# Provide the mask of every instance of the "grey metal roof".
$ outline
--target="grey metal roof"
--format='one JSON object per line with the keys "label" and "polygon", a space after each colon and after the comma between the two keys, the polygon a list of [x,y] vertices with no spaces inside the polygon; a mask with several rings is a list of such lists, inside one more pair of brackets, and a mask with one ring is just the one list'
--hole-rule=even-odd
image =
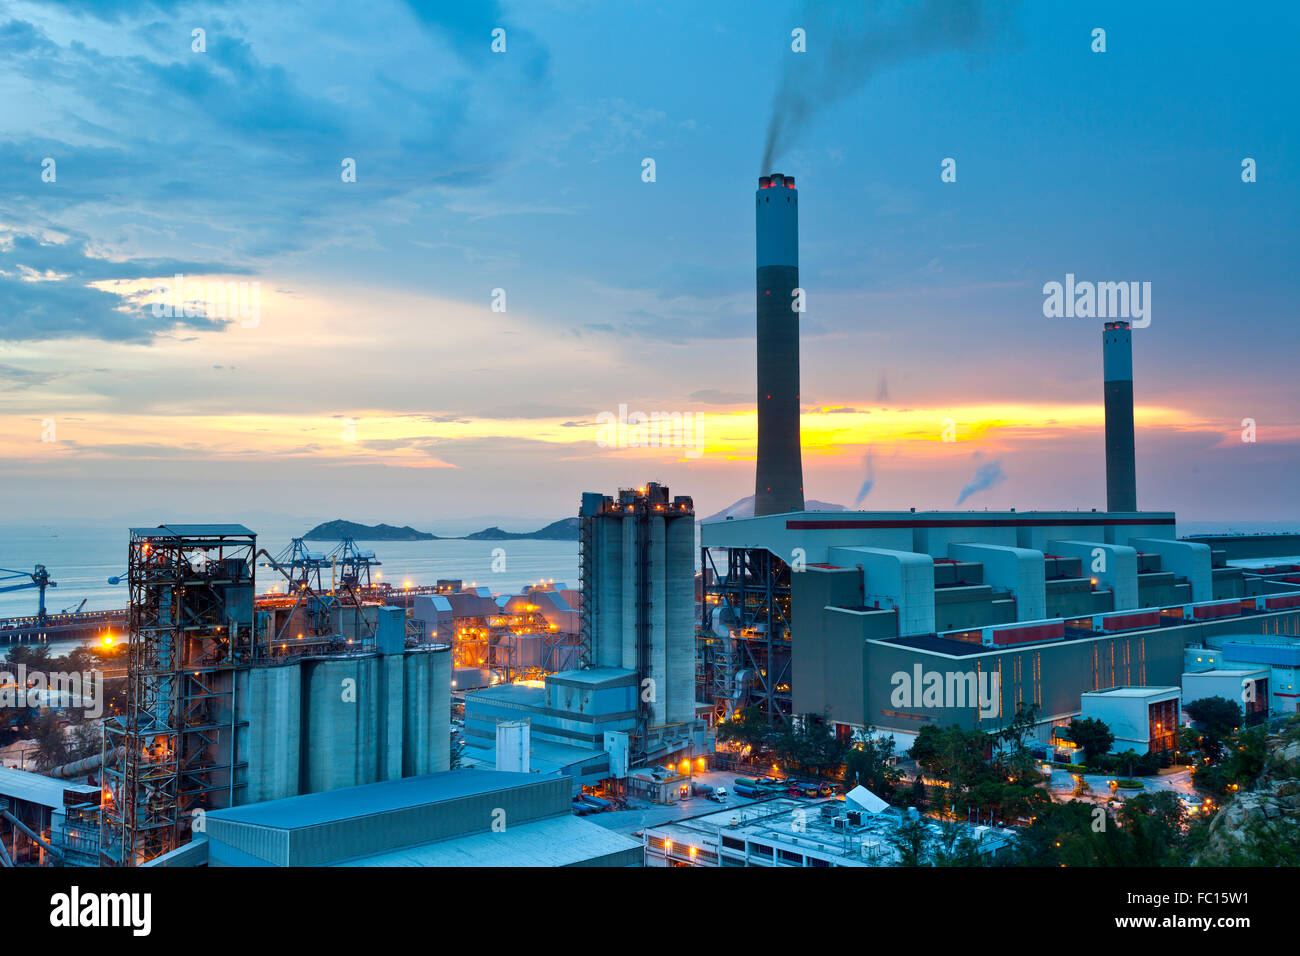
{"label": "grey metal roof", "polygon": [[134,535],[145,537],[204,537],[227,536],[253,536],[255,533],[243,525],[235,524],[166,524],[155,527],[134,527],[129,530]]}
{"label": "grey metal roof", "polygon": [[286,798],[213,811],[208,814],[208,818],[284,830],[295,830],[341,820],[384,813],[479,794],[511,789],[553,776],[478,769],[460,769]]}
{"label": "grey metal roof", "polygon": [[587,821],[567,814],[510,826],[506,832],[481,832],[441,841],[411,846],[332,864],[337,866],[388,867],[392,866],[457,867],[544,867],[565,866],[617,853],[636,851],[639,859],[641,843]]}
{"label": "grey metal roof", "polygon": [[0,795],[7,796],[25,802],[56,809],[64,807],[64,793],[68,790],[84,793],[96,793],[98,788],[91,786],[53,778],[37,773],[11,768],[0,767]]}
{"label": "grey metal roof", "polygon": [[621,684],[635,683],[636,672],[628,669],[609,667],[596,667],[558,672],[549,676],[548,682],[563,685],[585,685],[598,686],[608,684]]}

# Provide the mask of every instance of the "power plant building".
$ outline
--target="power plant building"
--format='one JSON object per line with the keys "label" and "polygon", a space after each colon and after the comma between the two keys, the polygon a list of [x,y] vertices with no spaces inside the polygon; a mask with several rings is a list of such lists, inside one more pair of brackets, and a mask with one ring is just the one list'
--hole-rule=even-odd
{"label": "power plant building", "polygon": [[[1186,646],[1207,646],[1218,634],[1300,634],[1300,583],[1226,564],[1225,553],[1200,542],[1178,539],[1172,513],[1028,512],[808,512],[712,522],[701,527],[707,585],[702,624],[702,643],[740,648],[729,659],[721,653],[705,655],[707,693],[721,715],[774,700],[773,720],[792,714],[825,715],[843,736],[872,726],[892,732],[905,744],[926,724],[952,724],[992,730],[1008,723],[1022,704],[1037,708],[1040,740],[1081,712],[1081,694],[1119,687],[1180,687]],[[786,697],[767,696],[745,661],[758,653],[779,665]]]}
{"label": "power plant building", "polygon": [[626,778],[631,770],[653,763],[675,763],[703,751],[705,727],[696,717],[694,650],[695,618],[695,527],[693,502],[687,496],[670,497],[668,488],[652,482],[639,489],[624,489],[615,497],[592,493],[583,494],[579,517],[581,589],[578,656],[583,666],[543,676],[540,680],[518,681],[465,694],[466,755],[478,765],[501,767],[501,754],[496,753],[498,723],[528,719],[532,765],[567,774],[576,788]]}

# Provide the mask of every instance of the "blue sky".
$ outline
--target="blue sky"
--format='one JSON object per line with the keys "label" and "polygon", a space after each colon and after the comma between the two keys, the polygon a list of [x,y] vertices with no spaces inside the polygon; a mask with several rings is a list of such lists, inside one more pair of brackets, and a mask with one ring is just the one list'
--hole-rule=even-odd
{"label": "blue sky", "polygon": [[[228,4],[8,3],[0,10],[0,404],[0,487],[38,513],[107,514],[188,508],[200,488],[212,518],[250,507],[434,526],[448,512],[549,517],[574,511],[579,492],[660,478],[713,511],[752,491],[753,193],[775,95],[788,82],[818,103],[773,164],[800,184],[806,483],[810,497],[851,505],[871,459],[875,480],[865,508],[950,507],[978,469],[996,461],[1005,478],[969,498],[963,507],[1101,507],[1100,337],[1095,320],[1044,318],[1042,284],[1065,278],[1152,282],[1152,326],[1134,332],[1140,505],[1203,520],[1300,518],[1290,491],[1300,458],[1294,285],[1297,239],[1296,45],[1300,16],[1291,5],[983,3],[848,5],[535,2],[523,3]],[[596,447],[591,423],[620,406],[710,415],[705,455]],[[253,329],[217,316],[157,317],[144,292],[176,274],[260,283],[263,313]],[[936,442],[944,418],[957,422],[959,442]],[[940,182],[943,158],[957,160],[957,182]],[[1241,182],[1242,158],[1256,160],[1258,181]],[[791,52],[794,28],[807,30],[807,53]],[[1241,442],[1242,419],[1257,421],[1257,442]],[[356,183],[340,181],[342,159],[356,160]],[[206,30],[206,53],[191,51],[192,29]],[[491,311],[492,289],[506,290],[506,312]],[[1106,53],[1090,50],[1096,27],[1106,29]],[[41,180],[44,158],[57,161],[57,181]],[[506,53],[491,52],[496,27],[506,30]],[[644,158],[655,160],[656,181],[642,181]]]}

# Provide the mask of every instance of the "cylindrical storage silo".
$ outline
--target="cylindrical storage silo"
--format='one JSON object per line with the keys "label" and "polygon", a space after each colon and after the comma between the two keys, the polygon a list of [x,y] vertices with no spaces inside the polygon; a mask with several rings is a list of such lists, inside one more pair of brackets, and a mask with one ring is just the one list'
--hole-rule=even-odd
{"label": "cylindrical storage silo", "polygon": [[236,790],[235,799],[239,804],[278,799],[298,794],[300,782],[301,704],[302,686],[301,663],[273,666],[260,666],[236,673],[236,694],[237,723],[246,724],[237,728],[237,759],[248,766],[240,773],[245,786]]}
{"label": "cylindrical storage silo", "polygon": [[404,656],[404,678],[405,690],[403,703],[404,745],[402,765],[402,776],[412,776],[448,770],[450,765],[450,702],[451,656],[449,648],[439,647],[430,649],[420,648],[408,650]]}

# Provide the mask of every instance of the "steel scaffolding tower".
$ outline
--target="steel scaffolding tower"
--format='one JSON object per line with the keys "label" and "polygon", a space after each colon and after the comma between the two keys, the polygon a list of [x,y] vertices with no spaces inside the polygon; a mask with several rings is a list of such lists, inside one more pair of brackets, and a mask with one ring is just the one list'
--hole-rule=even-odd
{"label": "steel scaffolding tower", "polygon": [[[726,548],[726,571],[719,571],[711,548],[701,548],[703,596],[697,653],[704,655],[703,680],[711,688],[716,708],[727,715],[748,706],[758,706],[772,724],[786,721],[792,712],[791,681],[790,567],[766,549]],[[720,637],[714,626],[715,615],[728,634]]]}
{"label": "steel scaffolding tower", "polygon": [[579,632],[577,652],[577,670],[592,667],[593,640],[594,634],[593,601],[588,600],[587,595],[594,593],[595,569],[596,556],[593,551],[594,522],[590,516],[579,514],[579,546],[578,550],[579,572]]}
{"label": "steel scaffolding tower", "polygon": [[131,530],[127,573],[130,590],[126,714],[105,721],[101,861],[104,865],[137,866],[178,847],[186,838],[193,810],[233,804],[237,762],[234,708],[235,671],[249,667],[254,656],[253,613],[256,535],[241,525],[176,525]]}

